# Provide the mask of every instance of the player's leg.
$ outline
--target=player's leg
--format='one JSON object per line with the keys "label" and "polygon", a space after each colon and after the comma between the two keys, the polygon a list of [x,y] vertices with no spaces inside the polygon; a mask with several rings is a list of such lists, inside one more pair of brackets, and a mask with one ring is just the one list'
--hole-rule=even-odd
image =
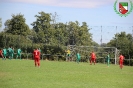
{"label": "player's leg", "polygon": [[11,52],[9,55],[9,59],[11,60],[13,55],[12,54]]}
{"label": "player's leg", "polygon": [[68,54],[68,61],[70,61],[70,54]]}
{"label": "player's leg", "polygon": [[19,57],[21,61],[21,54],[18,53],[18,59]]}
{"label": "player's leg", "polygon": [[4,58],[4,54],[3,53],[1,54],[2,58]]}
{"label": "player's leg", "polygon": [[40,58],[37,59],[38,67],[40,67]]}
{"label": "player's leg", "polygon": [[122,64],[120,64],[120,68],[122,69]]}
{"label": "player's leg", "polygon": [[12,56],[10,53],[9,56],[10,61]]}
{"label": "player's leg", "polygon": [[19,57],[21,61],[21,54],[18,54],[18,59]]}
{"label": "player's leg", "polygon": [[37,60],[34,56],[34,58],[35,68],[37,65]]}
{"label": "player's leg", "polygon": [[68,60],[68,53],[67,56],[66,55],[67,58],[67,62]]}
{"label": "player's leg", "polygon": [[10,59],[12,59],[12,53],[10,56]]}
{"label": "player's leg", "polygon": [[78,57],[78,64],[80,61],[80,57]]}
{"label": "player's leg", "polygon": [[14,55],[12,52],[11,58],[13,59]]}
{"label": "player's leg", "polygon": [[120,67],[122,70],[122,62],[120,60]]}
{"label": "player's leg", "polygon": [[110,61],[108,59],[107,64],[108,68],[109,66]]}
{"label": "player's leg", "polygon": [[5,56],[5,60],[7,56],[7,55],[6,53]]}
{"label": "player's leg", "polygon": [[95,57],[93,60],[95,66],[96,61]]}
{"label": "player's leg", "polygon": [[18,53],[16,56],[16,59],[18,59]]}
{"label": "player's leg", "polygon": [[4,52],[3,57],[6,61],[6,54]]}
{"label": "player's leg", "polygon": [[123,67],[123,60],[121,63],[121,70]]}
{"label": "player's leg", "polygon": [[12,59],[12,53],[10,56],[10,59]]}
{"label": "player's leg", "polygon": [[94,58],[92,58],[91,63],[91,64],[94,63]]}
{"label": "player's leg", "polygon": [[79,58],[77,56],[77,63],[79,63]]}
{"label": "player's leg", "polygon": [[3,58],[2,57],[3,61],[5,58],[4,57],[5,57],[3,53]]}

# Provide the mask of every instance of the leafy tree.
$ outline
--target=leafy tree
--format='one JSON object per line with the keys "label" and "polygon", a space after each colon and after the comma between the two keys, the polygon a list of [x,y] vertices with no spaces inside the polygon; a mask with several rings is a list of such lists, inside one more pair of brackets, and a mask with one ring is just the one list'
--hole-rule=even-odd
{"label": "leafy tree", "polygon": [[68,41],[70,45],[76,45],[76,42],[78,45],[79,40],[78,42],[79,37],[79,33],[78,35],[80,29],[78,21],[74,22],[69,22],[67,28],[68,36],[69,40]]}
{"label": "leafy tree", "polygon": [[123,55],[127,58],[133,57],[133,53],[132,55],[133,49],[133,41],[132,40],[133,38],[131,34],[126,34],[126,32],[123,32],[115,34],[115,37],[106,45],[110,46],[115,47],[120,50]]}
{"label": "leafy tree", "polygon": [[31,31],[28,26],[25,22],[25,19],[23,15],[19,14],[15,15],[13,14],[11,19],[8,19],[5,23],[5,27],[4,31],[0,33],[0,41],[2,41],[1,46],[2,47],[6,47],[13,46],[15,48],[22,48],[22,49],[25,53],[25,49],[26,51],[28,46],[31,47],[32,45],[31,39],[30,41],[29,39],[28,41],[27,36],[31,34]]}
{"label": "leafy tree", "polygon": [[12,19],[7,20],[5,23],[5,30],[4,28],[5,32],[10,33],[16,35],[21,35],[25,36],[29,34],[30,32],[30,30],[28,26],[25,22],[25,20],[24,15],[19,14],[15,15],[13,13],[12,18]]}
{"label": "leafy tree", "polygon": [[36,19],[36,21],[31,24],[33,26],[33,30],[37,33],[37,36],[41,43],[48,43],[50,41],[49,38],[51,34],[50,29],[50,23],[51,19],[50,14],[43,12],[39,12],[39,15],[35,15]]}
{"label": "leafy tree", "polygon": [[55,25],[54,36],[55,42],[57,42],[58,46],[63,45],[65,45],[68,41],[68,31],[66,29],[66,24],[60,23],[59,23]]}
{"label": "leafy tree", "polygon": [[67,28],[68,34],[69,32],[68,38],[69,36],[69,44],[71,45],[75,44],[73,45],[83,45],[88,46],[92,44],[91,34],[89,32],[90,29],[88,27],[86,22],[83,22],[81,26],[80,26],[78,21],[74,22],[69,22]]}
{"label": "leafy tree", "polygon": [[82,22],[82,27],[81,25],[80,31],[82,34],[81,39],[83,42],[82,41],[83,45],[88,46],[90,46],[92,43],[91,35],[92,36],[89,32],[90,28],[89,30],[88,26],[86,22]]}

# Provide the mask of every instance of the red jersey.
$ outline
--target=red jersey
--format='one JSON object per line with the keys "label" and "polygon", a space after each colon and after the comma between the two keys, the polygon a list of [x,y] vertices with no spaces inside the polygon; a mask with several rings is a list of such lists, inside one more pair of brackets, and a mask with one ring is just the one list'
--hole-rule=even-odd
{"label": "red jersey", "polygon": [[120,55],[119,58],[120,61],[123,61],[124,60],[124,56],[122,55]]}
{"label": "red jersey", "polygon": [[95,53],[91,53],[91,58],[96,58]]}
{"label": "red jersey", "polygon": [[33,55],[36,59],[38,56],[39,58],[40,54],[39,50],[34,50]]}
{"label": "red jersey", "polygon": [[2,55],[3,51],[1,49],[0,51],[0,55]]}

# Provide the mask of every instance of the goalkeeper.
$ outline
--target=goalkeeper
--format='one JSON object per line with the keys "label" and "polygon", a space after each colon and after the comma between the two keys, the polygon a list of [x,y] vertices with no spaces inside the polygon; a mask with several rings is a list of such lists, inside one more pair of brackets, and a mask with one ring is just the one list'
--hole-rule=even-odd
{"label": "goalkeeper", "polygon": [[67,59],[70,60],[70,55],[71,53],[69,49],[66,51],[67,55]]}

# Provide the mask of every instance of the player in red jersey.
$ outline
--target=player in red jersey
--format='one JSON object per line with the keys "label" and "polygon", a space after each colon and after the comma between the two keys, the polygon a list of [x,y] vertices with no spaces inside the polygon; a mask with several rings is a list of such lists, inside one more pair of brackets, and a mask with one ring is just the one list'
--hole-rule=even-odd
{"label": "player in red jersey", "polygon": [[119,63],[121,70],[123,67],[124,56],[121,54],[120,53],[119,59]]}
{"label": "player in red jersey", "polygon": [[92,61],[93,62],[95,66],[96,60],[96,56],[94,52],[92,51],[93,52],[89,55],[91,56],[90,61],[90,65],[92,65]]}
{"label": "player in red jersey", "polygon": [[0,50],[0,57],[4,58],[3,57],[3,52],[1,48]]}
{"label": "player in red jersey", "polygon": [[35,66],[41,67],[40,66],[40,53],[38,49],[36,48],[33,52],[33,56],[35,64]]}

